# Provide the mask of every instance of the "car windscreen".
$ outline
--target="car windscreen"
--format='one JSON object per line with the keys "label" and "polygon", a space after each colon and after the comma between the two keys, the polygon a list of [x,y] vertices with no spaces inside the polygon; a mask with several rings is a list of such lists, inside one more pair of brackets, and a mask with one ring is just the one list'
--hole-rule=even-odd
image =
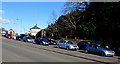
{"label": "car windscreen", "polygon": [[48,40],[44,38],[42,40],[46,42],[48,42]]}
{"label": "car windscreen", "polygon": [[74,43],[70,41],[66,42],[69,44],[73,44]]}
{"label": "car windscreen", "polygon": [[109,47],[101,45],[102,46],[98,46],[98,48],[110,49]]}
{"label": "car windscreen", "polygon": [[55,42],[55,40],[53,39],[50,40],[53,42]]}
{"label": "car windscreen", "polygon": [[33,39],[31,37],[27,37],[27,39]]}
{"label": "car windscreen", "polygon": [[11,34],[6,35],[9,36],[11,36]]}

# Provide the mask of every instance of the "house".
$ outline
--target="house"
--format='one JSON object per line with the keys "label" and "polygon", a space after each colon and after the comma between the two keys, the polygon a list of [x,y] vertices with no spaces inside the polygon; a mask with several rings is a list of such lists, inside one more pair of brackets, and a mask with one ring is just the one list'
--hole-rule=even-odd
{"label": "house", "polygon": [[46,33],[45,29],[43,29],[39,31],[36,35],[36,37],[46,37]]}
{"label": "house", "polygon": [[37,23],[34,27],[30,28],[30,36],[34,36],[35,38],[36,34],[40,31],[40,29],[37,25]]}
{"label": "house", "polygon": [[15,33],[13,29],[9,29],[11,30],[8,30],[8,34],[15,35]]}
{"label": "house", "polygon": [[5,29],[6,28],[0,28],[0,33],[8,33],[7,29],[6,31]]}
{"label": "house", "polygon": [[46,37],[46,32],[43,28],[41,31],[41,37]]}

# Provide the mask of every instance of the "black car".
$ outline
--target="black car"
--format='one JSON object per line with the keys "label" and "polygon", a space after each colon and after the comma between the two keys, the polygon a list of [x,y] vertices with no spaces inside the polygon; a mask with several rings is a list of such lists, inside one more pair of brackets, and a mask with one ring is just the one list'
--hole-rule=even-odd
{"label": "black car", "polygon": [[23,39],[24,42],[33,42],[33,39],[29,36],[24,36]]}
{"label": "black car", "polygon": [[35,43],[37,44],[48,45],[49,45],[49,41],[45,38],[43,38],[37,37],[39,38],[35,38]]}
{"label": "black car", "polygon": [[16,37],[16,40],[22,41],[23,37],[28,35],[23,34],[20,34],[20,35]]}
{"label": "black car", "polygon": [[21,35],[17,35],[16,38],[16,40],[19,40],[20,36]]}
{"label": "black car", "polygon": [[56,45],[57,44],[55,40],[50,38],[46,38],[49,42],[49,44],[54,45]]}

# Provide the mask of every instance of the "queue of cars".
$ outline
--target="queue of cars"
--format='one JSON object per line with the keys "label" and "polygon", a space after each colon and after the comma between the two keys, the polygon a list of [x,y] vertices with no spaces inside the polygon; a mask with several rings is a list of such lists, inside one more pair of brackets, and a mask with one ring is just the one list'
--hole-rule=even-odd
{"label": "queue of cars", "polygon": [[2,37],[3,36],[7,38],[12,39],[12,35],[10,34],[2,33]]}
{"label": "queue of cars", "polygon": [[54,39],[48,38],[44,38],[38,37],[34,39],[33,39],[29,36],[23,34],[19,35],[11,36],[13,35],[7,34],[3,34],[1,35],[7,38],[12,39],[13,39],[26,42],[35,42],[36,44],[45,45],[57,45],[58,48],[63,48],[67,50],[84,50],[85,53],[91,53],[89,52],[94,53],[95,53],[99,54],[103,56],[114,56],[115,54],[116,53],[112,50],[103,46],[103,45],[96,43],[95,43],[88,41],[81,41],[77,44],[76,45],[73,41],[67,40],[63,40],[55,41]]}
{"label": "queue of cars", "polygon": [[79,48],[85,50],[86,53],[89,53],[90,52],[99,54],[103,56],[114,56],[115,54],[116,53],[112,50],[103,46],[104,45],[99,44],[86,41],[82,41],[77,44]]}

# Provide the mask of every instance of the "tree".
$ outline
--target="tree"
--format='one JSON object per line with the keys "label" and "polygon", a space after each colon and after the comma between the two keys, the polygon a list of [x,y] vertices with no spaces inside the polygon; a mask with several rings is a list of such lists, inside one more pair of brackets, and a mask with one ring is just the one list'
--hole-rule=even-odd
{"label": "tree", "polygon": [[53,10],[48,20],[48,21],[49,26],[52,22],[54,24],[57,20],[57,13]]}

